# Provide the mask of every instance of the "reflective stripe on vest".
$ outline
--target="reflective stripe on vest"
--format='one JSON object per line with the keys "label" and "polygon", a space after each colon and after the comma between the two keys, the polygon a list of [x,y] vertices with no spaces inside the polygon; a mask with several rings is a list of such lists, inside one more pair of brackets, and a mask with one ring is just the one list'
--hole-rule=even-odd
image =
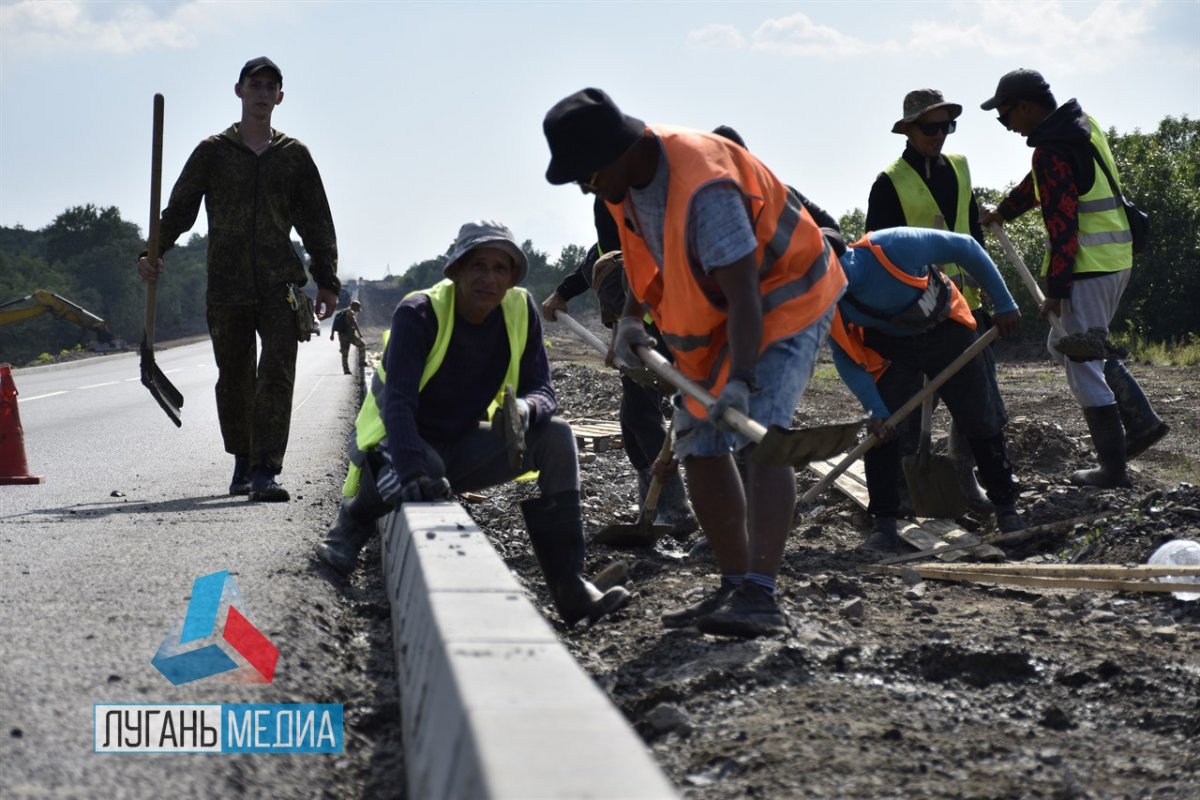
{"label": "reflective stripe on vest", "polygon": [[[781,182],[749,152],[716,135],[654,124],[648,128],[662,141],[669,173],[663,235],[663,264],[661,272],[643,239],[624,226],[622,204],[607,204],[617,223],[630,287],[636,299],[648,307],[681,372],[715,394],[722,389],[728,372],[726,311],[706,295],[696,278],[687,251],[687,216],[694,194],[711,183],[722,181],[735,185],[743,195],[757,242],[754,255],[763,305],[763,326],[760,353],[776,342],[791,336],[812,324],[836,302],[846,283],[844,273],[813,219]],[[696,416],[704,416],[704,409],[688,397],[688,409]]]}
{"label": "reflective stripe on vest", "polygon": [[[1077,250],[1073,272],[1077,274],[1117,272],[1132,267],[1132,235],[1122,204],[1093,155],[1094,181],[1088,192],[1078,198],[1078,213]],[[1104,161],[1110,173],[1117,177],[1117,171],[1107,140],[1095,119],[1089,116],[1091,143]],[[1042,275],[1046,275],[1049,267],[1050,255],[1048,246],[1043,258]],[[1036,171],[1033,171],[1034,195],[1040,200]]]}
{"label": "reflective stripe on vest", "polygon": [[[892,363],[865,344],[865,327],[847,321],[840,315],[840,307],[835,315],[830,335],[852,360],[871,374],[876,383]],[[874,243],[868,234],[850,247],[867,247],[878,262],[895,279],[913,288],[923,291],[928,287],[931,273],[927,273],[924,277],[914,276],[896,266],[887,256],[882,247]],[[973,330],[978,326],[965,299],[955,283],[949,280],[951,295],[951,310],[948,318]]]}
{"label": "reflective stripe on vest", "polygon": [[[893,184],[902,208],[906,224],[913,227],[939,229],[935,219],[943,214],[928,186],[912,166],[902,157],[883,170]],[[971,196],[971,186],[969,168],[966,157],[960,154],[942,154],[956,177],[957,196],[953,232],[970,235],[969,216],[969,207]],[[970,308],[975,309],[980,307],[981,289],[976,286],[969,286],[964,283],[961,288]],[[951,278],[964,273],[959,265],[951,262],[940,265],[943,273]]]}
{"label": "reflective stripe on vest", "polygon": [[[355,431],[348,448],[349,466],[343,488],[343,496],[352,498],[357,492],[366,455],[387,436],[383,420],[386,390],[386,373],[384,366],[390,330],[384,333],[383,355],[373,378],[370,392],[364,401],[356,420]],[[506,291],[501,304],[510,350],[510,359],[504,379],[487,411],[489,420],[502,399],[505,386],[519,387],[520,362],[528,340],[528,292],[519,286]],[[454,323],[455,292],[453,282],[447,278],[429,289],[410,293],[406,298],[419,294],[427,295],[436,318],[438,330],[419,381],[419,393],[442,365],[452,336]]]}

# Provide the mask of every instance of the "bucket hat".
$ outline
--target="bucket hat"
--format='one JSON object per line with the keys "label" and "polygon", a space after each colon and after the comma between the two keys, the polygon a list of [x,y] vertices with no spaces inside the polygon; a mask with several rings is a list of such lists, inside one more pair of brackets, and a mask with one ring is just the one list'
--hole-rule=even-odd
{"label": "bucket hat", "polygon": [[642,120],[624,114],[604,91],[594,88],[585,88],[559,101],[547,113],[543,122],[543,130],[551,152],[551,160],[546,173],[546,180],[551,184],[560,185],[579,180],[609,165],[619,157],[643,135],[646,126]]}
{"label": "bucket hat", "polygon": [[902,128],[905,124],[914,122],[926,112],[940,108],[945,108],[950,111],[952,120],[960,116],[962,112],[962,105],[946,102],[941,92],[933,89],[919,89],[910,92],[904,97],[902,118],[895,122],[892,129],[892,133],[904,133]]}
{"label": "bucket hat", "polygon": [[508,253],[513,257],[517,272],[514,285],[520,284],[526,277],[528,270],[528,261],[523,251],[517,243],[510,229],[498,222],[487,220],[477,220],[463,224],[459,231],[448,260],[443,269],[443,273],[447,278],[452,267],[472,250],[481,246],[496,247]]}

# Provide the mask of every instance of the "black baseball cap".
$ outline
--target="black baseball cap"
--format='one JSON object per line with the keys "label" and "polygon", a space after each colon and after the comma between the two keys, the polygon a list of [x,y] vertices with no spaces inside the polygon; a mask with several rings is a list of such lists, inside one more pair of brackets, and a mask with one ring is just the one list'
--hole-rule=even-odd
{"label": "black baseball cap", "polygon": [[994,96],[980,105],[982,110],[991,110],[997,108],[997,106],[1010,100],[1035,98],[1050,94],[1050,87],[1039,71],[1023,68],[1011,71],[1003,76],[998,83]]}
{"label": "black baseball cap", "polygon": [[555,104],[547,113],[542,126],[552,155],[546,174],[548,182],[558,186],[582,179],[607,166],[617,159],[643,135],[646,125],[642,120],[624,114],[604,91],[594,88],[586,88],[567,97]]}
{"label": "black baseball cap", "polygon": [[278,66],[271,60],[265,56],[261,56],[247,61],[239,73],[238,84],[242,83],[248,77],[264,69],[268,69],[274,72],[278,78],[281,86],[282,84],[282,73]]}

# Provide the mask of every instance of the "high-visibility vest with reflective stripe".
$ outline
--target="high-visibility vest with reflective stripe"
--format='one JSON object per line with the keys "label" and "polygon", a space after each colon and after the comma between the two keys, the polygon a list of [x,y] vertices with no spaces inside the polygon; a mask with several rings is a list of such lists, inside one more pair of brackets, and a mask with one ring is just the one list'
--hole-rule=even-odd
{"label": "high-visibility vest with reflective stripe", "polygon": [[[1122,202],[1093,156],[1094,180],[1088,192],[1078,198],[1078,216],[1077,249],[1073,273],[1110,273],[1132,268],[1132,236]],[[1096,120],[1088,115],[1092,143],[1115,180],[1117,171],[1107,140]],[[1043,259],[1042,276],[1048,273],[1050,254],[1048,247]],[[1033,174],[1035,196],[1040,200],[1036,169]]]}
{"label": "high-visibility vest with reflective stripe", "polygon": [[[870,373],[877,383],[892,363],[865,344],[866,329],[845,319],[837,309],[830,332],[831,337],[853,361]],[[923,292],[928,286],[932,273],[928,273],[923,277],[914,276],[896,266],[887,256],[882,248],[870,240],[869,233],[850,247],[867,247],[878,261],[894,279]],[[978,326],[965,297],[953,281],[949,281],[951,296],[951,307],[949,318],[973,330]]]}
{"label": "high-visibility vest with reflective stripe", "polygon": [[[892,182],[898,196],[907,226],[937,229],[936,218],[942,213],[928,186],[912,166],[901,157],[883,171]],[[956,176],[957,199],[953,232],[970,235],[969,210],[971,195],[971,185],[969,169],[966,157],[960,154],[942,154]],[[981,291],[979,287],[967,285],[964,280],[961,288],[970,308],[975,309],[981,306]],[[944,274],[952,278],[964,273],[960,266],[952,262],[940,265]]]}
{"label": "high-visibility vest with reflective stripe", "polygon": [[[720,136],[654,124],[648,128],[663,142],[669,174],[663,236],[663,263],[661,272],[643,239],[625,227],[622,204],[607,204],[618,224],[626,272],[635,298],[646,305],[683,374],[717,394],[726,382],[729,368],[727,312],[706,295],[693,273],[687,250],[687,216],[693,197],[703,187],[717,181],[733,182],[744,195],[758,245],[754,253],[762,302],[763,328],[760,353],[773,343],[793,335],[816,321],[836,302],[846,283],[844,273],[813,219],[784,184],[751,154]],[[699,403],[687,397],[688,410],[699,417],[706,413]]]}
{"label": "high-visibility vest with reflective stripe", "polygon": [[[386,437],[382,411],[385,405],[386,373],[384,366],[390,331],[385,331],[383,341],[384,356],[380,361],[372,381],[371,389],[364,401],[356,420],[355,432],[348,449],[349,465],[342,496],[351,497],[357,493],[363,464],[368,453]],[[519,387],[520,362],[528,339],[528,292],[519,286],[506,291],[501,303],[510,350],[510,359],[504,379],[487,411],[489,420],[502,399],[505,386]],[[442,365],[452,336],[454,323],[455,293],[453,281],[446,279],[429,289],[410,293],[406,298],[419,294],[428,295],[436,319],[438,330],[419,381],[418,392],[424,387]]]}

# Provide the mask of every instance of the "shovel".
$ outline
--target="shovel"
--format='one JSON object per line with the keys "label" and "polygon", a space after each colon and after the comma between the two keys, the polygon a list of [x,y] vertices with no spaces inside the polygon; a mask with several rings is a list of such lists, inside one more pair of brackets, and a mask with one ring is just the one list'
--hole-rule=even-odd
{"label": "shovel", "polygon": [[[651,547],[659,540],[671,532],[673,526],[664,524],[655,524],[658,500],[663,486],[657,470],[652,469],[650,482],[642,511],[638,522],[633,524],[610,524],[592,537],[591,542],[612,547]],[[672,456],[671,431],[668,430],[656,462],[669,460]]]}
{"label": "shovel", "polygon": [[906,455],[902,461],[902,468],[911,496],[916,516],[923,517],[953,519],[963,515],[967,509],[967,501],[959,482],[957,466],[953,460],[945,456],[934,456],[931,452],[931,433],[933,402],[933,394],[926,394],[922,403],[920,437],[916,455]]}
{"label": "shovel", "polygon": [[[1124,358],[1128,356],[1128,352],[1108,341],[1104,328],[1094,328],[1082,333],[1068,334],[1057,315],[1049,314],[1048,319],[1053,329],[1059,338],[1054,345],[1056,350],[1075,361],[1101,360],[1111,358]],[[1025,263],[1015,249],[1003,228],[998,223],[994,223],[988,228],[996,237],[1009,260],[1015,268],[1035,301],[1040,307],[1045,299],[1040,287]]]}
{"label": "shovel", "polygon": [[[155,362],[153,348],[154,337],[157,281],[147,282],[144,334],[140,347],[140,364],[141,382],[176,426],[181,427],[180,414],[184,399],[181,393],[169,380]],[[146,257],[153,262],[159,258],[159,237],[161,186],[161,175],[164,99],[162,94],[154,94],[153,119],[150,223]]]}
{"label": "shovel", "polygon": [[[753,461],[801,467],[812,461],[823,460],[841,452],[854,441],[863,422],[840,423],[804,429],[786,429],[773,425],[769,430],[735,409],[728,409],[722,419],[728,425],[757,444],[748,457]],[[674,387],[703,405],[707,410],[717,401],[712,395],[682,374],[657,352],[640,346],[637,353],[647,368]],[[581,337],[602,352],[607,353],[608,348],[593,334],[564,312],[558,311],[555,315]]]}
{"label": "shovel", "polygon": [[[894,427],[973,358],[999,336],[999,328],[993,327],[981,336],[956,359],[931,380],[916,394],[886,420],[885,426]],[[802,507],[808,506],[838,477],[852,464],[879,441],[878,437],[871,434],[846,455],[832,470],[802,496],[799,503]]]}

